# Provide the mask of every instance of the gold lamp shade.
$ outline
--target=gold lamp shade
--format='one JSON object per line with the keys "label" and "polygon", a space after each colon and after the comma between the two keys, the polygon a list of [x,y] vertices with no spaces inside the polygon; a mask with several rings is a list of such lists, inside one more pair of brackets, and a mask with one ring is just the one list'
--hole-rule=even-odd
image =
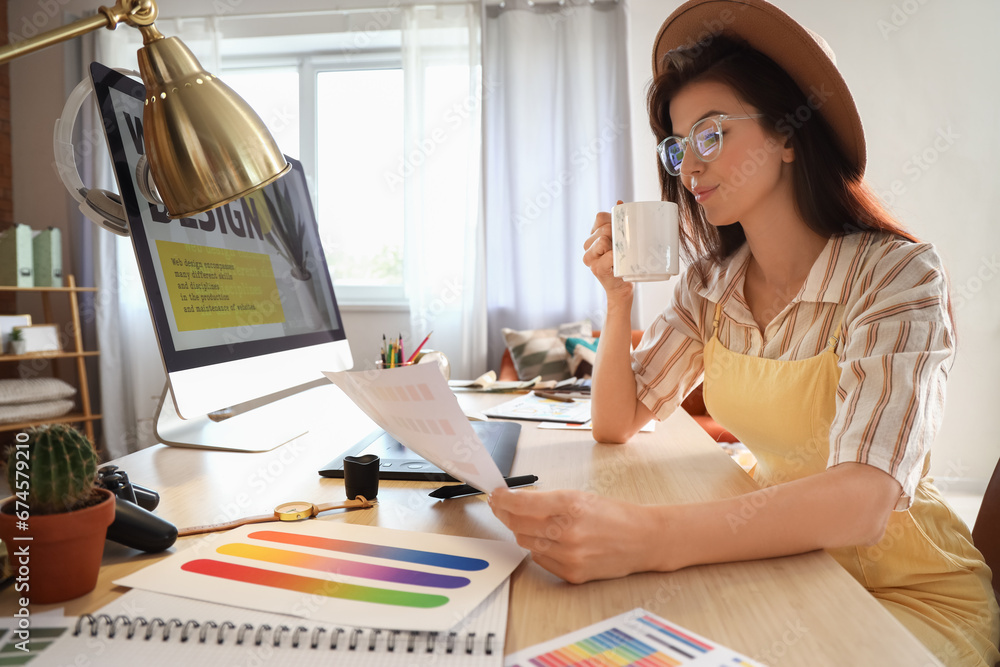
{"label": "gold lamp shade", "polygon": [[172,219],[192,216],[233,201],[270,183],[290,169],[274,140],[257,114],[230,88],[205,71],[189,49],[177,37],[165,38],[154,26],[158,11],[155,0],[117,0],[113,7],[101,6],[95,16],[86,17],[15,43],[0,46],[0,64],[104,27],[113,30],[120,23],[131,25],[143,33],[144,45],[138,52],[140,74],[147,92],[143,123],[145,149],[156,188]]}
{"label": "gold lamp shade", "polygon": [[154,182],[171,218],[190,217],[233,201],[277,179],[290,168],[263,122],[247,103],[220,80],[206,72],[188,48],[176,37],[149,40],[138,52],[139,70],[147,91],[143,118],[145,147]]}

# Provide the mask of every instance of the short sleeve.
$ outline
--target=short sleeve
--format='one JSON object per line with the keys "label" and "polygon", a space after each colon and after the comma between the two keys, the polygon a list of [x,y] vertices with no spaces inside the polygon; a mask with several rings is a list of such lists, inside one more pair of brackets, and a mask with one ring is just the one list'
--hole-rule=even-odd
{"label": "short sleeve", "polygon": [[840,362],[841,372],[837,395],[837,411],[831,426],[829,467],[846,462],[861,462],[884,470],[901,484],[902,492],[895,509],[907,510],[924,470],[925,457],[940,427],[944,406],[946,381],[955,349],[946,279],[941,261],[932,245],[904,243],[875,249],[861,274],[845,312],[845,343]]}
{"label": "short sleeve", "polygon": [[668,306],[645,332],[639,344],[632,354],[632,367],[636,377],[637,397],[660,421],[668,417],[693,388],[699,383],[704,372],[703,357],[708,301],[696,291],[701,282],[693,268],[689,267],[678,279]]}

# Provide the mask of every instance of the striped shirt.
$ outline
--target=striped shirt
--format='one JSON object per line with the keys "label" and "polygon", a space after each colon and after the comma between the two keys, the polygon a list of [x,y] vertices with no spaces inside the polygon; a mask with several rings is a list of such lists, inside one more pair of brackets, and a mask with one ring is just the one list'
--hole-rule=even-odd
{"label": "striped shirt", "polygon": [[801,360],[821,353],[838,325],[842,324],[842,341],[837,348],[841,372],[836,400],[836,414],[831,426],[828,468],[843,462],[860,462],[882,469],[902,484],[902,495],[896,509],[908,509],[920,477],[925,474],[924,461],[943,417],[945,384],[954,353],[954,338],[948,308],[948,289],[942,263],[932,244],[914,243],[881,233],[865,232],[831,238],[812,267],[801,289],[761,333],[744,298],[744,278],[750,254],[746,244],[717,267],[703,259],[707,279],[703,284],[690,266],[678,279],[670,304],[648,329],[631,357],[639,399],[661,420],[669,416],[685,396],[701,382],[704,373],[703,348],[711,337],[715,304],[722,303],[718,334],[721,343],[732,352],[778,360]]}

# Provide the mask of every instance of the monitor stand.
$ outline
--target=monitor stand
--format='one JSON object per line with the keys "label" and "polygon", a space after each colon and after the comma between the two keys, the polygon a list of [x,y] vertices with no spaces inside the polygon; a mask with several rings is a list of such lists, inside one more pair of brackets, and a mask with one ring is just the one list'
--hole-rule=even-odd
{"label": "monitor stand", "polygon": [[327,379],[322,379],[218,412],[186,419],[177,413],[169,383],[166,384],[155,415],[155,434],[157,441],[170,446],[245,452],[262,452],[271,450],[307,433],[310,422],[309,415],[322,414],[324,404],[329,405],[329,395],[324,387],[336,388]]}

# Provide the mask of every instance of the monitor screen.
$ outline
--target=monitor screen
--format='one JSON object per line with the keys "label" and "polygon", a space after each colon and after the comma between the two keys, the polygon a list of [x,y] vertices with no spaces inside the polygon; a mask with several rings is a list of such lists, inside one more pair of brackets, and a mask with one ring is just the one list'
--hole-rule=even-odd
{"label": "monitor screen", "polygon": [[142,123],[145,92],[142,83],[93,62],[91,72],[128,225],[175,407],[180,417],[203,415],[322,378],[321,371],[349,369],[353,364],[326,261],[302,165],[288,157],[292,169],[281,179],[239,200],[191,218],[169,219],[165,207],[150,202],[138,188],[137,167],[144,152]]}

